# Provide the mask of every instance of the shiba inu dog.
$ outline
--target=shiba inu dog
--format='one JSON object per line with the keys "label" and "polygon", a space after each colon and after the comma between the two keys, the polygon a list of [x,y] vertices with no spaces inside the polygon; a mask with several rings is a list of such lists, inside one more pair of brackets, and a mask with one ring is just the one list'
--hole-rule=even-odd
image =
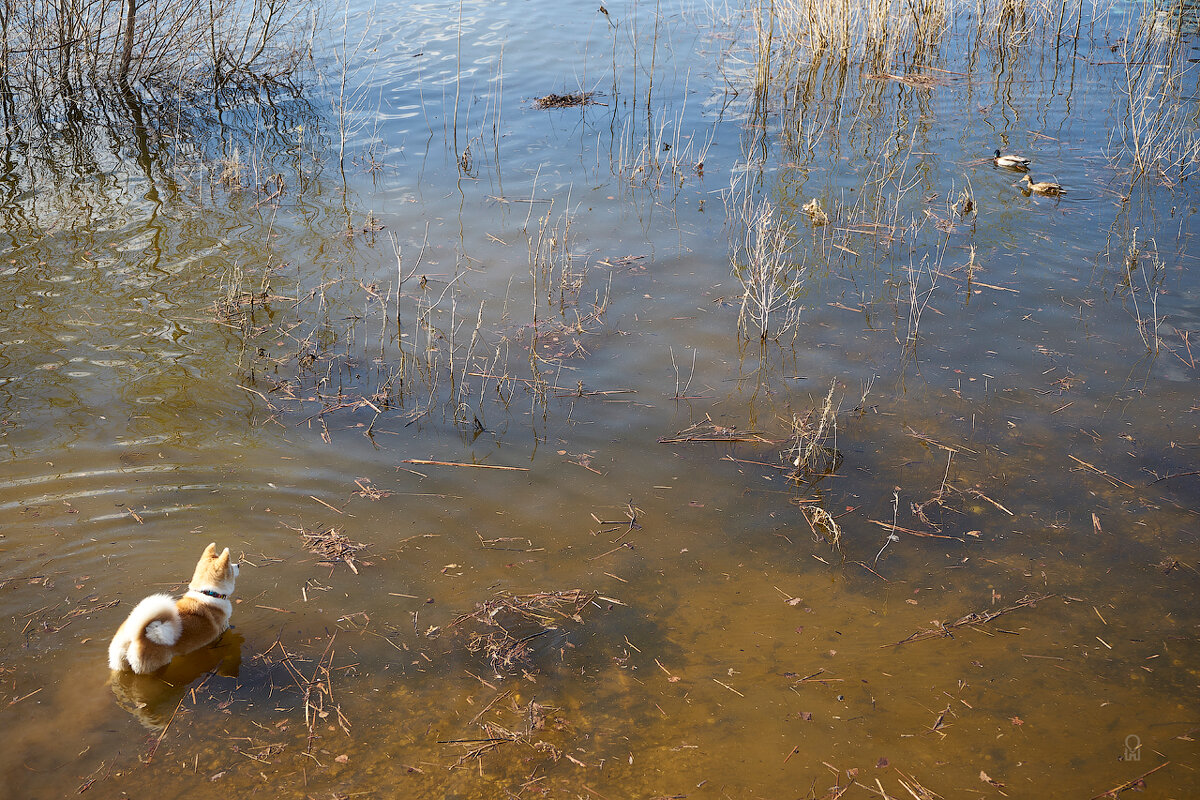
{"label": "shiba inu dog", "polygon": [[186,594],[178,600],[167,594],[156,594],[145,598],[136,606],[118,630],[109,647],[109,667],[115,671],[128,669],[140,674],[153,672],[167,665],[174,656],[191,652],[214,641],[228,628],[232,609],[230,599],[239,571],[239,564],[231,562],[228,548],[218,555],[213,542],[206,548],[197,565]]}

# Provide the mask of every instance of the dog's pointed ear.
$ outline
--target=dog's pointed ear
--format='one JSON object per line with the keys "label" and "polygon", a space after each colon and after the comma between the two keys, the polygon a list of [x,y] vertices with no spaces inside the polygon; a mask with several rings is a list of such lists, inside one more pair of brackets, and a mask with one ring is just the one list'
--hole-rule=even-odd
{"label": "dog's pointed ear", "polygon": [[205,549],[203,553],[203,557],[212,558],[216,558],[216,546],[215,542],[211,542]]}
{"label": "dog's pointed ear", "polygon": [[217,568],[223,568],[227,566],[230,560],[230,552],[227,546],[217,558]]}

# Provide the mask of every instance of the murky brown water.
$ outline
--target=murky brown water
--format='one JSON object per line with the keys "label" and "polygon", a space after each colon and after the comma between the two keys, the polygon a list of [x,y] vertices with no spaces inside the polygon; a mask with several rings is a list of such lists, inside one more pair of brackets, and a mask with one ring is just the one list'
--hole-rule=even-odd
{"label": "murky brown water", "polygon": [[[1197,328],[1194,161],[1134,183],[1109,134],[1123,118],[1118,52],[1135,8],[1088,9],[1056,50],[1043,23],[1018,45],[998,45],[961,9],[938,50],[890,71],[936,77],[926,86],[855,67],[778,65],[766,94],[754,94],[751,17],[726,9],[608,4],[608,14],[535,3],[383,8],[350,19],[370,32],[355,61],[365,105],[348,122],[344,185],[336,164],[339,129],[327,99],[237,108],[191,135],[136,139],[68,129],[9,166],[0,326],[0,619],[0,716],[9,732],[0,770],[9,797],[247,795],[282,797],[821,797],[840,785],[849,797],[1092,797],[1145,775],[1146,796],[1184,798],[1200,794],[1197,515],[1195,366],[1189,336]],[[233,630],[218,648],[178,660],[162,678],[109,677],[104,651],[123,615],[146,592],[180,589],[205,543],[216,540],[243,559]],[[769,200],[797,225],[797,259],[809,266],[798,329],[777,339],[738,336],[742,288],[729,263],[743,235],[731,187]],[[468,650],[466,614],[493,597],[577,590],[596,597],[529,642],[528,659],[507,670]],[[785,469],[793,418],[820,406],[835,382],[835,472],[796,483]],[[1067,185],[1063,199],[1023,195],[989,157],[996,147],[1034,157],[1033,175]],[[334,530],[361,545],[353,567],[306,551],[304,536]],[[535,109],[535,96],[593,90],[597,104],[566,110]],[[815,506],[837,519],[841,548],[817,537],[805,514]],[[816,227],[799,208],[816,196],[832,221]],[[1194,56],[1191,20],[1178,51]],[[974,211],[954,210],[965,187]]]}

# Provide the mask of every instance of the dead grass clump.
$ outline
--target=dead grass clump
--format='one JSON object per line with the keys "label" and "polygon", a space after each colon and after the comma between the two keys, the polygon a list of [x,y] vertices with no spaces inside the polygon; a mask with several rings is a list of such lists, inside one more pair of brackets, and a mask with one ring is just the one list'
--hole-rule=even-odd
{"label": "dead grass clump", "polygon": [[[1123,279],[1118,291],[1129,299],[1141,339],[1149,352],[1158,353],[1161,343],[1159,332],[1162,321],[1158,308],[1158,295],[1162,288],[1166,267],[1158,252],[1157,243],[1153,240],[1139,244],[1138,238],[1139,228],[1134,228],[1124,261],[1125,269]],[[1141,288],[1134,275],[1140,276]],[[1143,298],[1142,303],[1138,300],[1139,292]]]}
{"label": "dead grass clump", "polygon": [[826,510],[819,506],[803,506],[802,511],[816,539],[823,539],[840,552],[842,552],[841,540],[842,532],[834,517]]}
{"label": "dead grass clump", "polygon": [[[313,531],[301,529],[304,549],[321,556],[321,563],[335,564],[341,562],[345,564],[357,575],[356,554],[370,545],[350,540],[342,534],[340,529],[333,527],[321,531]],[[357,562],[369,566],[370,562]]]}
{"label": "dead grass clump", "polygon": [[265,273],[255,289],[251,278],[240,264],[234,263],[222,275],[217,298],[212,307],[212,312],[217,320],[228,325],[239,327],[247,334],[251,325],[255,306],[265,304],[274,299],[281,299],[271,294],[269,276]]}
{"label": "dead grass clump", "polygon": [[221,159],[218,163],[220,170],[218,177],[219,182],[226,190],[234,192],[240,191],[244,185],[245,168],[240,155],[239,149],[235,148],[231,154]]}
{"label": "dead grass clump", "polygon": [[569,94],[560,94],[552,93],[535,99],[535,107],[539,109],[551,109],[575,107],[594,104],[592,98],[595,92],[578,92]]}
{"label": "dead grass clump", "polygon": [[801,208],[808,216],[811,222],[815,226],[822,226],[828,224],[830,220],[828,213],[823,208],[820,202],[817,198],[813,198]]}
{"label": "dead grass clump", "polygon": [[1147,15],[1139,19],[1138,30],[1127,32],[1116,49],[1123,74],[1118,79],[1116,123],[1111,131],[1107,154],[1111,162],[1129,168],[1134,182],[1143,177],[1164,185],[1175,186],[1195,172],[1200,161],[1200,136],[1197,132],[1194,101],[1197,69],[1187,47],[1188,40],[1175,34],[1175,26],[1158,15]]}
{"label": "dead grass clump", "polygon": [[559,630],[562,622],[571,621],[581,625],[584,621],[582,612],[598,597],[597,593],[572,588],[572,590],[513,595],[503,592],[477,605],[474,611],[459,616],[446,626],[444,631],[461,631],[466,637],[465,648],[470,652],[484,655],[496,672],[526,671],[531,666],[536,640]]}
{"label": "dead grass clump", "polygon": [[[738,323],[739,330],[748,337],[754,332],[765,341],[773,332],[776,339],[797,327],[802,311],[801,298],[808,265],[794,262],[792,258],[795,242],[795,224],[780,213],[769,200],[755,202],[746,188],[738,210],[743,236],[731,257],[733,272],[744,288]],[[731,192],[732,198],[737,201],[737,186]]]}
{"label": "dead grass clump", "polygon": [[214,304],[214,313],[218,319],[227,322],[232,322],[241,318],[247,302],[248,293],[244,291],[245,273],[241,265],[235,263],[225,271],[222,276],[218,298]]}
{"label": "dead grass clump", "polygon": [[835,472],[842,464],[842,456],[836,445],[837,414],[841,404],[833,401],[837,382],[833,381],[822,404],[809,410],[804,416],[792,415],[792,431],[788,449],[781,454],[787,464],[792,479],[798,481],[808,480]]}
{"label": "dead grass clump", "polygon": [[955,208],[960,217],[966,217],[975,211],[975,202],[972,194],[968,189],[964,188],[960,193]]}
{"label": "dead grass clump", "polygon": [[506,744],[522,744],[555,762],[564,757],[579,766],[584,764],[548,740],[546,736],[571,730],[569,723],[559,715],[560,709],[532,701],[523,706],[513,698],[508,704],[500,704],[500,700],[509,699],[513,692],[505,692],[494,699],[475,720],[482,734],[463,739],[443,740],[438,743],[462,746],[465,750],[452,767],[457,769],[472,760],[479,761],[486,753],[496,750]]}

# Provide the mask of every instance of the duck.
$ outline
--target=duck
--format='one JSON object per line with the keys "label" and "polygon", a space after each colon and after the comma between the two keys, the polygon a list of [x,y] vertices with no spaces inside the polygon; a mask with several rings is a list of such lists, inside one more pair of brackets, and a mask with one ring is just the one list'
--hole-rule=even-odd
{"label": "duck", "polygon": [[1062,185],[1052,182],[1034,182],[1028,174],[1021,179],[1028,185],[1028,190],[1036,194],[1053,195],[1061,195],[1066,191]]}
{"label": "duck", "polygon": [[998,166],[1006,168],[1024,170],[1028,169],[1031,163],[1030,159],[1019,155],[1011,154],[1002,155],[998,148],[995,152],[994,163]]}

